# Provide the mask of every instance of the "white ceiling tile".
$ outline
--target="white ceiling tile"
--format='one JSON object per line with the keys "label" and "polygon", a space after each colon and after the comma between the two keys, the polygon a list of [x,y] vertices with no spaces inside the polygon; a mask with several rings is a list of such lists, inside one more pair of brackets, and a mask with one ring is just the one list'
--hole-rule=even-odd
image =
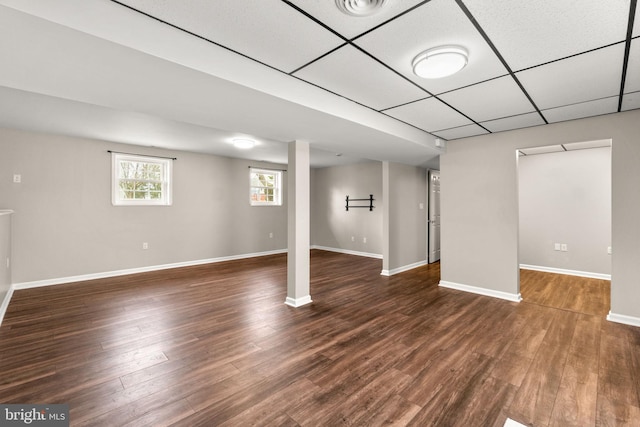
{"label": "white ceiling tile", "polygon": [[563,0],[491,0],[465,0],[465,4],[514,71],[573,55],[606,45],[625,40],[629,13],[629,0],[614,0],[610,1],[594,0],[569,1]]}
{"label": "white ceiling tile", "polygon": [[441,129],[446,129],[458,126],[466,125],[472,123],[469,119],[447,106],[435,98],[430,98],[420,101],[394,108],[385,111],[385,113],[391,116],[429,132]]}
{"label": "white ceiling tile", "polygon": [[640,36],[640,7],[636,7],[636,11],[634,21],[634,26],[632,36],[635,37]]}
{"label": "white ceiling tile", "polygon": [[564,121],[581,118],[607,114],[616,112],[618,107],[618,96],[590,101],[541,111],[549,123]]}
{"label": "white ceiling tile", "polygon": [[624,43],[616,45],[520,72],[516,75],[540,110],[602,98],[619,94],[624,50]]}
{"label": "white ceiling tile", "polygon": [[622,105],[622,111],[626,111],[640,108],[640,92],[629,93],[624,95]]}
{"label": "white ceiling tile", "polygon": [[511,76],[507,76],[492,80],[443,94],[438,97],[443,100],[471,118],[477,122],[500,118],[534,111],[535,109]]}
{"label": "white ceiling tile", "polygon": [[428,96],[423,90],[404,79],[352,46],[347,45],[313,63],[294,74],[295,76],[377,110],[383,109],[413,101]]}
{"label": "white ceiling tile", "polygon": [[640,38],[632,41],[630,50],[625,83],[625,88],[624,92],[626,93],[638,91],[640,90]]}
{"label": "white ceiling tile", "polygon": [[544,146],[527,148],[517,150],[526,155],[546,154],[557,152],[565,152],[561,145],[552,145],[548,146]]}
{"label": "white ceiling tile", "polygon": [[611,146],[611,139],[606,139],[604,140],[598,140],[578,142],[563,144],[564,148],[568,151],[572,151],[584,149],[598,148],[607,147]]}
{"label": "white ceiling tile", "polygon": [[357,17],[350,16],[340,11],[333,0],[291,0],[292,3],[304,10],[312,16],[321,21],[343,36],[350,39],[355,37],[377,26],[409,9],[424,0],[413,0],[391,1],[386,2],[385,6],[378,12],[369,16]]}
{"label": "white ceiling tile", "polygon": [[535,126],[544,124],[544,122],[540,115],[536,112],[530,113],[483,122],[481,124],[492,132],[497,132],[511,130],[515,129]]}
{"label": "white ceiling tile", "polygon": [[[452,0],[432,0],[407,14],[360,38],[356,39],[355,43],[432,93],[436,94],[503,75],[508,72],[463,12]],[[411,64],[415,56],[428,49],[443,45],[461,45],[469,51],[469,60],[467,66],[455,75],[440,79],[426,79],[416,76],[413,72]]]}
{"label": "white ceiling tile", "polygon": [[122,2],[159,19],[215,42],[242,54],[286,72],[290,72],[343,43],[342,39],[324,28],[282,1],[276,0],[264,0],[252,2],[232,0],[192,0],[188,1],[122,0]]}
{"label": "white ceiling tile", "polygon": [[464,126],[440,131],[436,132],[436,135],[447,140],[451,140],[486,134],[488,133],[485,129],[475,124]]}

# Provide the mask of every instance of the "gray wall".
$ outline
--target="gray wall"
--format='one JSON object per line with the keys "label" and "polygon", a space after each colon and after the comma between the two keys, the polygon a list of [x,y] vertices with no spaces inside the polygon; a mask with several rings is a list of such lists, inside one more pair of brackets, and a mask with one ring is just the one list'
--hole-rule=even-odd
{"label": "gray wall", "polygon": [[[280,207],[253,207],[249,205],[248,166],[274,167],[267,164],[185,152],[172,152],[161,149],[122,145],[108,142],[0,129],[0,208],[13,209],[13,283],[20,283],[158,265],[286,249],[287,241],[286,188],[284,205]],[[173,205],[168,207],[115,207],[111,205],[111,159],[108,150],[177,157],[174,163]],[[12,184],[12,176],[17,173],[22,175],[22,184]],[[149,250],[142,250],[142,242],[148,242]]]}
{"label": "gray wall", "polygon": [[[518,169],[519,173],[520,263],[549,268],[601,274],[611,274],[611,257],[607,252],[607,247],[611,245],[611,148],[602,148],[523,156],[518,159]],[[567,243],[568,252],[555,250],[554,243]]]}
{"label": "gray wall", "polygon": [[[350,165],[312,169],[311,182],[312,189],[311,208],[311,241],[313,245],[378,255],[382,255],[382,214],[383,210],[382,179],[382,162],[367,162]],[[375,207],[373,211],[363,208],[345,210],[345,198],[348,194],[352,198],[366,198],[373,194]],[[361,205],[368,202],[356,202]],[[366,243],[362,242],[364,238],[368,239]],[[354,241],[350,240],[353,235]]]}
{"label": "gray wall", "polygon": [[612,294],[611,309],[612,313],[640,318],[640,287],[637,282],[640,275],[640,186],[640,126],[640,109],[627,112],[452,141],[448,143],[447,153],[441,157],[442,258],[441,267],[442,280],[515,294],[519,291],[518,248],[518,196],[516,158],[515,150],[519,148],[612,138]]}
{"label": "gray wall", "polygon": [[386,241],[384,250],[383,271],[387,271],[393,274],[395,270],[418,263],[426,262],[427,242],[426,229],[427,213],[427,170],[423,168],[387,162],[383,162],[383,183],[385,195],[385,214],[383,220],[383,231]]}

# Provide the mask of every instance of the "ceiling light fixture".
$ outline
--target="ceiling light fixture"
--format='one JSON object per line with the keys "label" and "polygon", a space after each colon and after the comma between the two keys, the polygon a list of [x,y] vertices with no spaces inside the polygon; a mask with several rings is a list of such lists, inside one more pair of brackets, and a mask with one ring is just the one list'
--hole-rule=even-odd
{"label": "ceiling light fixture", "polygon": [[336,0],[337,7],[344,13],[352,16],[359,17],[368,16],[373,14],[383,7],[387,0]]}
{"label": "ceiling light fixture", "polygon": [[244,138],[236,138],[232,140],[233,144],[236,148],[243,149],[249,149],[254,147],[255,145],[255,141],[250,139]]}
{"label": "ceiling light fixture", "polygon": [[468,59],[468,51],[464,48],[460,46],[441,46],[424,51],[416,56],[412,62],[413,71],[418,76],[423,78],[432,79],[446,77],[454,74],[460,71],[467,65]]}

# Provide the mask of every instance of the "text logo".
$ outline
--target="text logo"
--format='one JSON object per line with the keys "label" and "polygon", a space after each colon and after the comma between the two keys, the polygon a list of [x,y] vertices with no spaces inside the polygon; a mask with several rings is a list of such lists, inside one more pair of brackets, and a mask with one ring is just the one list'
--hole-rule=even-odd
{"label": "text logo", "polygon": [[0,404],[0,425],[9,427],[18,426],[55,427],[69,427],[69,407],[65,404],[48,405],[44,404]]}

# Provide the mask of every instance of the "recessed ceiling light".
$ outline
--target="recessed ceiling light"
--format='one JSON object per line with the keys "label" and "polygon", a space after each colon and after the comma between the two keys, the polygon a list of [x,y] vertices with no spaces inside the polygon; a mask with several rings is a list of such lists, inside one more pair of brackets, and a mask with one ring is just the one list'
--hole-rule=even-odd
{"label": "recessed ceiling light", "polygon": [[441,46],[424,51],[415,57],[412,63],[414,73],[420,77],[431,79],[446,77],[456,73],[463,69],[466,65],[468,61],[468,51],[464,48],[460,46]]}
{"label": "recessed ceiling light", "polygon": [[244,138],[236,138],[232,140],[233,144],[236,148],[243,149],[249,149],[254,147],[255,145],[255,141],[250,139]]}
{"label": "recessed ceiling light", "polygon": [[359,17],[368,16],[373,14],[380,10],[386,2],[386,0],[336,0],[336,4],[339,9],[344,13],[353,16]]}

